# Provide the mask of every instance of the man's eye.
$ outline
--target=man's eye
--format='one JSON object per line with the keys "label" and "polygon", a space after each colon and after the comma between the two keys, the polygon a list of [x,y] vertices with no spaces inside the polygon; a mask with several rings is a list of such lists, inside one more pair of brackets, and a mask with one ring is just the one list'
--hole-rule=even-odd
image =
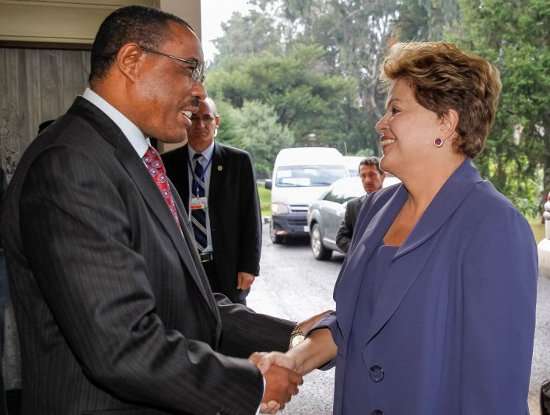
{"label": "man's eye", "polygon": [[392,115],[396,115],[395,114],[400,112],[400,110],[399,109],[395,107],[391,107],[390,112],[391,110]]}

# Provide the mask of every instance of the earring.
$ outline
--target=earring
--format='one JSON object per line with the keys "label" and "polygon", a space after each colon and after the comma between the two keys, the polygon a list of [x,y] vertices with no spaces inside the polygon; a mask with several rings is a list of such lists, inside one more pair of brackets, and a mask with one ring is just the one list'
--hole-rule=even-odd
{"label": "earring", "polygon": [[439,148],[441,148],[443,146],[444,142],[444,140],[439,137],[434,140],[434,145]]}

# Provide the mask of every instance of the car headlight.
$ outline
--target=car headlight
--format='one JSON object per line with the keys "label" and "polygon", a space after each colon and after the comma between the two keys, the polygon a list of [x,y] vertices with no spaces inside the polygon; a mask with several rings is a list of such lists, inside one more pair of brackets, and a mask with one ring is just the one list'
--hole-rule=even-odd
{"label": "car headlight", "polygon": [[287,204],[283,203],[272,203],[271,206],[272,215],[285,215],[289,213],[289,207]]}

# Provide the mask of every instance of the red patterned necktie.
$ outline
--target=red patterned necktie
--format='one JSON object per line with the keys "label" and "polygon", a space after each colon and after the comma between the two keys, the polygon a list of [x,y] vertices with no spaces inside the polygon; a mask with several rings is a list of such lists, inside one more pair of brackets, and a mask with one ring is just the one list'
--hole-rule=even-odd
{"label": "red patterned necktie", "polygon": [[160,156],[156,149],[151,146],[150,145],[143,158],[148,171],[159,190],[174,219],[181,231],[181,227],[174,200],[170,188],[164,165]]}

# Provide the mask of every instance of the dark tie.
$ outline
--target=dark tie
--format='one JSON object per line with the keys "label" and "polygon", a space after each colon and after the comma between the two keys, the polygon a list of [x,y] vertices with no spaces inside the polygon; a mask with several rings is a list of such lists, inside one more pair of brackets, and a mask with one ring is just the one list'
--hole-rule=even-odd
{"label": "dark tie", "polygon": [[[192,207],[191,220],[193,231],[199,252],[203,252],[207,245],[207,236],[206,213],[205,208],[194,208]],[[192,198],[203,198],[205,195],[205,170],[201,163],[202,154],[198,153],[193,156],[194,166],[194,171],[192,183]]]}
{"label": "dark tie", "polygon": [[156,149],[151,146],[150,145],[143,158],[148,171],[160,192],[175,221],[180,229],[181,231],[181,227],[174,200],[170,190],[170,186],[166,175],[166,171],[160,156]]}

